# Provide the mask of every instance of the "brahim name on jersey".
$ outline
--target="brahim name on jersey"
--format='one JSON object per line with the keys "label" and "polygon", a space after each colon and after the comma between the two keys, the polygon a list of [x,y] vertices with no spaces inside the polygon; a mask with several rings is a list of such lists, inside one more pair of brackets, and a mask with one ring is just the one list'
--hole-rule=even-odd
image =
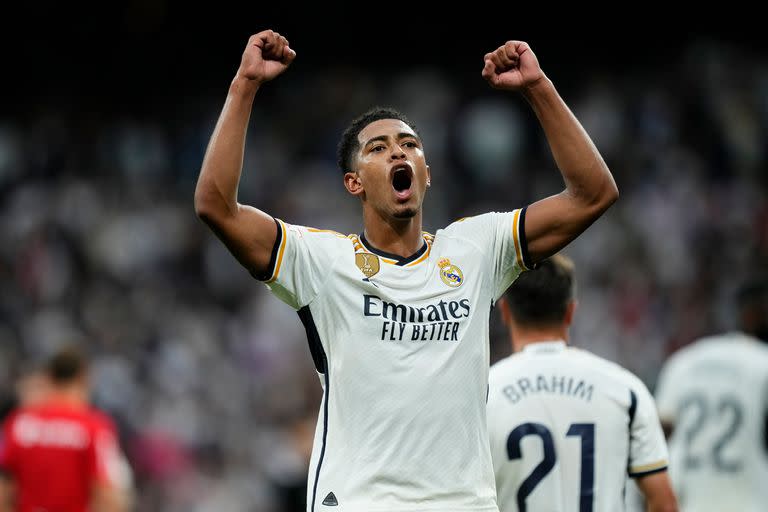
{"label": "brahim name on jersey", "polygon": [[517,379],[516,383],[511,383],[505,386],[502,390],[503,394],[510,402],[514,404],[526,397],[540,393],[557,394],[570,397],[579,398],[590,403],[592,397],[594,385],[584,380],[577,378],[563,376],[538,374],[535,379],[524,377]]}

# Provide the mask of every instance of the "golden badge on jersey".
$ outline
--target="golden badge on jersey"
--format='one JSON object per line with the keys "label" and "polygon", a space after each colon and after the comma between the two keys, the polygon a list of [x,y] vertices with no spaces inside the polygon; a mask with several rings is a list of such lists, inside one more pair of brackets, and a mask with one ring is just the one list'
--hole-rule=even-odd
{"label": "golden badge on jersey", "polygon": [[355,263],[366,277],[369,278],[379,272],[380,268],[380,262],[378,256],[365,252],[355,253]]}
{"label": "golden badge on jersey", "polygon": [[452,264],[448,258],[441,258],[438,262],[439,274],[443,282],[447,285],[454,288],[459,287],[463,282],[463,274],[459,267]]}

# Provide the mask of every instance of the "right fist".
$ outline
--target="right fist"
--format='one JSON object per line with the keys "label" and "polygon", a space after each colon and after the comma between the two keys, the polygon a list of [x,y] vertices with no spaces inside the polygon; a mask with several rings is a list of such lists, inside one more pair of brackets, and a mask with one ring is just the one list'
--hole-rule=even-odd
{"label": "right fist", "polygon": [[246,48],[242,56],[240,67],[237,74],[249,80],[263,83],[273,79],[286,70],[296,56],[296,52],[290,48],[287,39],[278,33],[271,30],[265,30],[250,37]]}

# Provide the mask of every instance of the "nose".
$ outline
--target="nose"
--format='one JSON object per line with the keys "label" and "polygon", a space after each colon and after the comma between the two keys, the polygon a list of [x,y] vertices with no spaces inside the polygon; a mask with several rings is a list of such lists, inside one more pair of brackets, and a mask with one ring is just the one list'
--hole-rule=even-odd
{"label": "nose", "polygon": [[390,158],[394,160],[402,159],[406,158],[406,155],[402,147],[398,144],[394,144],[392,147],[391,153],[390,154]]}

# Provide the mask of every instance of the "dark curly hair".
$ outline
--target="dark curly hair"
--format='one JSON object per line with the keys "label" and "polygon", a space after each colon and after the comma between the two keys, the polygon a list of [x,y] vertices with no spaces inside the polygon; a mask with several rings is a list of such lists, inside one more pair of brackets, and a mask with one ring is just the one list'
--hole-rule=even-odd
{"label": "dark curly hair", "polygon": [[343,173],[352,171],[352,159],[354,154],[359,150],[358,135],[365,127],[373,122],[383,119],[394,119],[402,121],[413,129],[416,134],[420,136],[415,126],[409,121],[405,115],[395,109],[377,106],[371,109],[354,119],[345,130],[338,145],[337,152],[337,162],[339,167]]}

